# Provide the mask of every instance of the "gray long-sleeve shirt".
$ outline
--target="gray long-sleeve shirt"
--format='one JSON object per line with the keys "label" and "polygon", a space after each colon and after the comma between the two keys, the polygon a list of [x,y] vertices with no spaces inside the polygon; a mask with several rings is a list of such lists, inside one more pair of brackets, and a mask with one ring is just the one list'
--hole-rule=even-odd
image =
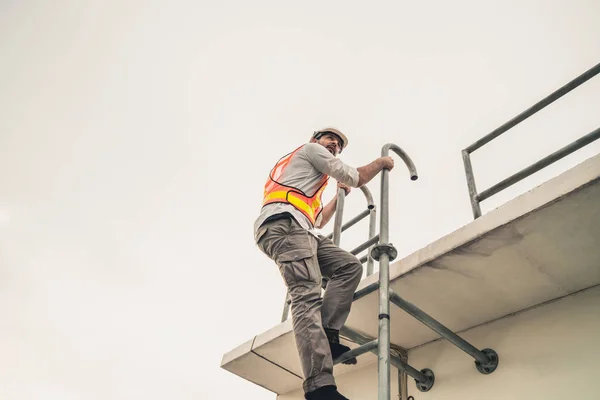
{"label": "gray long-sleeve shirt", "polygon": [[[323,174],[327,175],[342,183],[352,187],[358,187],[359,179],[359,174],[357,169],[346,164],[334,156],[323,146],[317,143],[308,143],[301,148],[291,159],[278,183],[296,188],[309,195],[315,193],[319,188],[319,184]],[[259,239],[257,234],[260,226],[270,216],[286,212],[292,215],[303,228],[314,234],[314,229],[310,221],[305,215],[290,204],[284,203],[273,203],[262,207],[260,214],[256,220],[254,226],[255,241]],[[317,225],[320,221],[321,215],[318,216]]]}

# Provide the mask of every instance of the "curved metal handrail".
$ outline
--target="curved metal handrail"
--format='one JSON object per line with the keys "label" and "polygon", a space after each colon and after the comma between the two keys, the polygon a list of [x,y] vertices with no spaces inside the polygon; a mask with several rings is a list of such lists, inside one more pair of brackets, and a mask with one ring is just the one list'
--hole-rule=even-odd
{"label": "curved metal handrail", "polygon": [[334,231],[325,237],[332,239],[332,240],[336,245],[339,245],[339,238],[342,232],[346,230],[364,218],[370,211],[375,209],[374,201],[371,192],[367,187],[363,185],[359,188],[363,193],[367,202],[367,209],[343,225],[341,225],[341,220],[338,216],[343,213],[345,195],[345,191],[343,189],[339,189],[337,193],[338,199],[336,206],[336,219],[334,223]]}
{"label": "curved metal handrail", "polygon": [[[395,152],[399,156],[400,156],[405,163],[410,173],[410,179],[414,181],[418,179],[418,176],[416,168],[414,164],[410,158],[404,150],[398,146],[392,143],[387,143],[389,144],[384,145],[381,153],[383,158],[389,156],[389,151],[391,150]],[[384,171],[389,171],[390,170],[384,169]],[[383,181],[383,175],[382,178]]]}
{"label": "curved metal handrail", "polygon": [[364,185],[360,187],[360,189],[363,193],[364,194],[367,201],[368,207],[367,205],[368,209],[371,209],[375,207],[374,201],[372,195],[370,191],[367,187],[368,186]]}
{"label": "curved metal handrail", "polygon": [[[385,168],[382,170],[381,181],[381,194],[380,235],[381,243],[387,243],[389,239],[389,169]],[[392,150],[404,161],[409,171],[411,180],[415,182],[418,178],[417,170],[413,162],[403,149],[396,145],[391,143],[389,143],[383,146],[381,153],[383,158],[389,156],[389,151]]]}
{"label": "curved metal handrail", "polygon": [[[333,232],[327,236],[327,237],[332,239],[335,245],[339,246],[342,232],[349,228],[360,221],[368,215],[369,217],[369,232],[368,241],[375,237],[376,233],[376,207],[371,193],[367,186],[365,184],[359,188],[363,193],[367,202],[367,209],[349,221],[342,225],[342,221],[345,195],[345,190],[339,189],[337,194],[336,215]],[[370,254],[371,246],[366,256],[367,266],[367,276],[372,275],[374,262]]]}

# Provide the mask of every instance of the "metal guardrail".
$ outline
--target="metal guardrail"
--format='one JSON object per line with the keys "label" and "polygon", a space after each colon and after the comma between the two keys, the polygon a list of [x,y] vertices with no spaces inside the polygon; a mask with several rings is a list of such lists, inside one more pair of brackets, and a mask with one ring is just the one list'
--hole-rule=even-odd
{"label": "metal guardrail", "polygon": [[600,73],[600,63],[593,67],[535,104],[463,150],[462,154],[473,215],[476,220],[482,215],[480,204],[483,201],[518,182],[600,138],[600,127],[568,145],[514,174],[480,193],[477,191],[470,154],[525,120]]}

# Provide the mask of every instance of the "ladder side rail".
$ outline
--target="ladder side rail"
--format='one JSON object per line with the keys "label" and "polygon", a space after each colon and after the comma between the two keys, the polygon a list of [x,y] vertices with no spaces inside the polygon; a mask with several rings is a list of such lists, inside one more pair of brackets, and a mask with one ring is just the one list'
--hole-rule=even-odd
{"label": "ladder side rail", "polygon": [[[367,200],[369,212],[369,238],[373,238],[376,234],[376,209],[371,192],[369,190],[364,184],[360,189],[364,194]],[[367,267],[366,276],[369,276],[373,274],[374,266],[374,260],[371,254],[374,245],[369,247],[366,257]]]}
{"label": "ladder side rail", "polygon": [[335,245],[339,247],[341,239],[343,214],[345,202],[345,190],[340,188],[337,192],[337,199],[335,215],[333,237],[332,241]]}
{"label": "ladder side rail", "polygon": [[[384,168],[381,172],[380,227],[380,243],[372,248],[371,252],[374,259],[379,262],[379,299],[378,362],[378,400],[390,400],[390,319],[389,262],[396,257],[397,252],[389,242],[389,170]],[[409,171],[411,180],[417,180],[417,172],[413,162],[407,154],[398,146],[391,143],[389,143],[383,146],[381,153],[382,157],[387,157],[392,149],[405,163]]]}

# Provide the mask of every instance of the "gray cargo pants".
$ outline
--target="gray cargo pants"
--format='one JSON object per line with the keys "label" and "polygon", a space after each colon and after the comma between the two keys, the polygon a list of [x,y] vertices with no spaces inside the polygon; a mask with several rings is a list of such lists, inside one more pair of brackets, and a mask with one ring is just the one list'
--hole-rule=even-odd
{"label": "gray cargo pants", "polygon": [[[361,279],[363,268],[357,258],[348,252],[334,245],[332,241],[322,236],[316,237],[304,229],[292,218],[287,218],[264,223],[258,230],[257,241],[258,248],[276,263],[290,293],[292,320],[295,340],[301,363],[305,380],[303,386],[304,391],[309,392],[323,386],[335,385],[332,358],[328,341],[324,328],[339,329],[344,325],[350,311],[354,293]],[[330,279],[323,297],[321,299],[321,287],[322,275]]]}

